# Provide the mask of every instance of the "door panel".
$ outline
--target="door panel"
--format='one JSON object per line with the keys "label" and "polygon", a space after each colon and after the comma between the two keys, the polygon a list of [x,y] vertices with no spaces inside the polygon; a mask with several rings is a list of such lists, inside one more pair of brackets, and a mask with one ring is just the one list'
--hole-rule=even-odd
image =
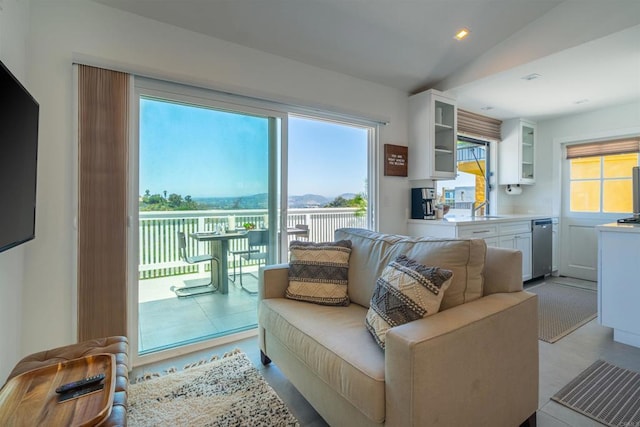
{"label": "door panel", "polygon": [[626,215],[624,210],[630,208],[623,203],[627,197],[624,190],[619,190],[620,186],[628,185],[631,179],[631,167],[639,161],[638,154],[607,154],[606,149],[600,154],[567,159],[566,152],[576,147],[563,147],[562,178],[562,213],[560,233],[560,263],[559,274],[591,281],[597,281],[597,235],[594,227],[601,224],[611,223]]}
{"label": "door panel", "polygon": [[561,255],[560,275],[595,281],[597,280],[597,235],[595,230],[595,226],[603,223],[602,219],[579,219],[568,217],[563,219],[562,228],[562,234],[565,249]]}
{"label": "door panel", "polygon": [[[286,115],[271,110],[229,101],[217,93],[139,78],[136,82],[135,140],[136,168],[132,173],[137,179],[132,186],[131,210],[135,217],[132,239],[137,258],[132,261],[138,270],[132,274],[137,284],[129,297],[135,302],[130,309],[134,320],[129,326],[134,363],[150,361],[194,350],[252,332],[257,326],[257,291],[259,268],[279,261],[280,210],[281,137]],[[260,253],[249,246],[249,229],[263,229],[268,238]]]}

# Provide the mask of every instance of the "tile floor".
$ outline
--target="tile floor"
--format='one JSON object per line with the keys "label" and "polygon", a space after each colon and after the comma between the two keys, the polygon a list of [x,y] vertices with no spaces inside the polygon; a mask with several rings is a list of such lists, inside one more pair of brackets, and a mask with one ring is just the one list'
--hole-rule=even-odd
{"label": "tile floor", "polygon": [[[611,329],[599,325],[595,319],[553,344],[539,341],[540,369],[539,396],[539,405],[537,423],[538,427],[594,427],[602,425],[549,399],[549,398],[595,361],[601,359],[625,368],[640,371],[640,349],[614,342],[612,338],[613,334]],[[299,420],[301,426],[327,426],[324,421],[273,363],[264,367],[260,362],[257,338],[253,337],[222,346],[216,347],[169,360],[134,369],[131,375],[132,379],[146,372],[161,371],[170,367],[182,368],[185,364],[194,362],[236,348],[242,349]],[[562,277],[545,279],[572,285],[595,289],[595,283]],[[525,286],[531,286],[541,283],[536,281]]]}
{"label": "tile floor", "polygon": [[[182,287],[185,281],[190,284],[205,283],[209,280],[197,275],[183,275],[164,278],[143,280],[139,282],[139,339],[140,353],[144,354],[154,350],[166,349],[184,343],[190,343],[205,338],[212,338],[255,328],[257,324],[257,294],[250,294],[231,281],[229,283],[229,291],[226,295],[217,292],[178,298],[172,290],[173,286]],[[243,274],[243,282],[246,289],[257,290],[257,271],[250,274]]]}

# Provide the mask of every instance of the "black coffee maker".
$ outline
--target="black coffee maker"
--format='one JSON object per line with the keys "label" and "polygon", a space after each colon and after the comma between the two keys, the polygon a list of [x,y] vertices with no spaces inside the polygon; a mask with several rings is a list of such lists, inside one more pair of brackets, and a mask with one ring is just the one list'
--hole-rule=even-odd
{"label": "black coffee maker", "polygon": [[411,219],[427,219],[429,220],[436,219],[435,201],[436,197],[436,192],[435,188],[412,188],[411,193]]}

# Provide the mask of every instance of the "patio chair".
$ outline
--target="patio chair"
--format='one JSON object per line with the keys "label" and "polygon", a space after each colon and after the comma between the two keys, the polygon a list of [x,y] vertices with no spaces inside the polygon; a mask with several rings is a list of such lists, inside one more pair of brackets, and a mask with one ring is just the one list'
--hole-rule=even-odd
{"label": "patio chair", "polygon": [[309,237],[309,225],[305,224],[296,224],[295,227],[296,229],[305,230],[305,232],[299,233],[298,233],[294,236],[297,238],[301,238],[308,239]]}
{"label": "patio chair", "polygon": [[177,287],[171,287],[178,297],[187,296],[217,291],[217,287],[214,284],[214,274],[213,263],[215,262],[217,267],[216,270],[219,270],[220,262],[218,258],[210,254],[189,256],[187,253],[186,237],[184,232],[177,232],[179,255],[180,259],[189,264],[195,264],[203,262],[211,262],[210,271],[211,275],[210,282],[204,285]]}
{"label": "patio chair", "polygon": [[251,294],[256,294],[258,290],[254,291],[250,290],[245,287],[244,288],[242,275],[243,259],[246,263],[257,260],[259,266],[263,260],[265,264],[268,257],[269,235],[269,230],[251,230],[247,232],[248,244],[248,250],[240,254],[239,272],[240,276],[240,288]]}
{"label": "patio chair", "polygon": [[[237,276],[237,268],[239,264],[239,260],[237,257],[248,254],[251,251],[255,252],[259,252],[259,248],[252,248],[250,247],[247,249],[241,246],[240,248],[236,249],[231,249],[227,252],[231,255],[233,259],[233,275],[228,276],[230,280],[235,283]],[[247,236],[248,236],[251,231],[247,231]]]}

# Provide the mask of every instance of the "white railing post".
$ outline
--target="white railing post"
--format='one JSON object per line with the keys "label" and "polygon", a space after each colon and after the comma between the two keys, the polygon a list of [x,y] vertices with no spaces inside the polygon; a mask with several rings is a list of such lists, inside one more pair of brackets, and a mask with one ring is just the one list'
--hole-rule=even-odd
{"label": "white railing post", "polygon": [[310,213],[306,213],[304,222],[309,228],[309,235],[308,240],[310,241],[314,241],[312,227],[312,216]]}

